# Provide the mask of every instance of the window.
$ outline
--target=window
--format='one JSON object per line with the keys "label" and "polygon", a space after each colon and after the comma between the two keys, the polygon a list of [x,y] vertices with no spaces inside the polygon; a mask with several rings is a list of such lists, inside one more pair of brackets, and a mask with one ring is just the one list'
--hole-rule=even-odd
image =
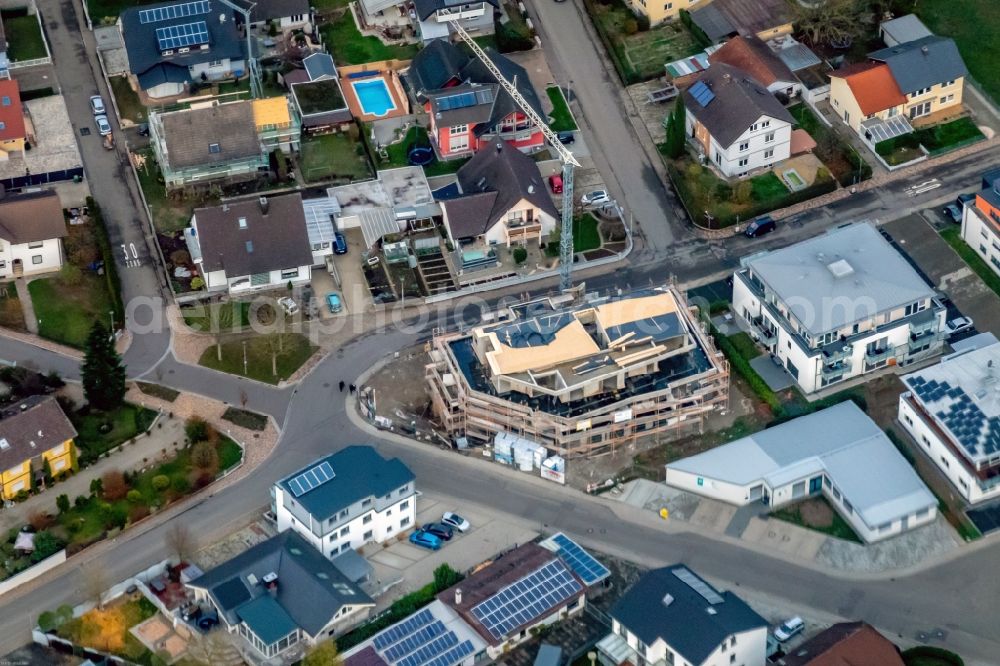
{"label": "window", "polygon": [[369,524],[372,522],[373,518],[372,514],[370,513],[366,515],[365,515],[363,519],[363,524]]}
{"label": "window", "polygon": [[952,102],[956,96],[953,94],[949,94],[944,96],[939,99],[939,103],[943,105]]}
{"label": "window", "polygon": [[738,166],[743,167],[747,166],[749,161],[748,158],[743,158],[739,160],[738,165]]}
{"label": "window", "polygon": [[33,242],[28,244],[28,248],[31,249],[35,249],[43,247],[44,243],[43,241],[39,241],[37,242]]}
{"label": "window", "polygon": [[400,522],[400,528],[404,528],[410,524],[410,517],[405,517],[407,518],[403,518]]}
{"label": "window", "polygon": [[921,439],[924,444],[927,448],[930,448],[930,443],[927,437],[925,436],[921,436]]}
{"label": "window", "polygon": [[213,143],[209,144],[209,152],[212,154],[218,154],[222,151],[221,150],[220,144],[216,143]]}
{"label": "window", "polygon": [[397,495],[402,495],[406,493],[408,489],[408,486],[403,486],[397,490]]}
{"label": "window", "polygon": [[764,152],[763,156],[765,159],[772,158],[774,154],[774,150],[773,149],[769,149]]}
{"label": "window", "polygon": [[731,639],[730,643],[731,647],[735,647],[737,640],[736,636],[733,636]]}
{"label": "window", "polygon": [[347,517],[348,515],[348,511],[349,510],[345,509],[338,514],[338,519],[341,520]]}
{"label": "window", "polygon": [[851,515],[853,511],[853,507],[851,503],[850,503],[845,496],[842,503],[846,513],[849,515]]}
{"label": "window", "polygon": [[361,506],[362,508],[366,508],[370,506],[371,506],[372,502],[373,501],[369,498],[362,501]]}
{"label": "window", "polygon": [[730,662],[731,664],[735,663],[736,658],[736,654],[734,653],[730,655]]}
{"label": "window", "polygon": [[766,120],[760,123],[762,128],[766,128],[770,126],[771,122],[770,120]]}
{"label": "window", "polygon": [[750,131],[757,131],[759,127],[759,123],[755,123],[750,126]]}
{"label": "window", "polygon": [[11,104],[11,98],[8,96],[3,96],[2,99],[2,106],[10,106]]}
{"label": "window", "polygon": [[745,151],[749,149],[749,142],[744,142],[739,144],[739,151],[741,152]]}
{"label": "window", "polygon": [[913,425],[913,422],[910,416],[908,415],[904,415],[904,419],[908,425]]}
{"label": "window", "polygon": [[451,126],[449,132],[452,137],[459,134],[468,134],[468,125],[466,124]]}
{"label": "window", "polygon": [[941,456],[940,459],[941,462],[946,469],[950,468],[950,465],[948,460],[943,456]]}
{"label": "window", "polygon": [[720,166],[722,162],[722,154],[717,152],[715,156],[715,160]]}
{"label": "window", "polygon": [[400,510],[404,510],[408,509],[409,505],[409,501],[407,500],[402,502],[401,502],[399,506]]}
{"label": "window", "polygon": [[238,220],[238,225],[240,229],[246,229],[247,227],[247,219],[244,217],[240,217]]}
{"label": "window", "polygon": [[363,540],[368,541],[372,539],[373,537],[373,531],[366,531],[363,536]]}
{"label": "window", "polygon": [[328,536],[328,542],[333,542],[334,540],[337,536],[336,532],[332,533]]}
{"label": "window", "polygon": [[638,643],[638,651],[640,655],[644,656],[646,655],[648,650],[648,646],[643,642],[640,640]]}
{"label": "window", "polygon": [[281,275],[282,280],[297,278],[299,276],[299,272],[298,267],[294,269],[288,269],[282,270]]}
{"label": "window", "polygon": [[774,132],[770,132],[770,133],[765,134],[764,140],[766,144],[767,143],[773,142],[775,137],[775,133]]}
{"label": "window", "polygon": [[209,62],[209,67],[218,67],[222,66],[223,62],[222,60],[213,60]]}
{"label": "window", "polygon": [[32,259],[32,264],[36,265],[41,264],[43,263],[43,259],[42,255],[33,255],[31,261]]}
{"label": "window", "polygon": [[341,538],[348,536],[350,530],[349,526],[341,529],[339,535]]}
{"label": "window", "polygon": [[5,122],[0,121],[0,130],[4,130],[6,127]]}

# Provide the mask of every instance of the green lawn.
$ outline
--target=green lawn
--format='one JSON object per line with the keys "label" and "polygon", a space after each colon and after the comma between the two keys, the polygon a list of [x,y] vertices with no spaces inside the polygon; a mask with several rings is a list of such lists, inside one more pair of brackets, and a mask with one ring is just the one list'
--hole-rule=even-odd
{"label": "green lawn", "polygon": [[27,284],[38,323],[39,335],[59,343],[82,349],[95,321],[100,320],[107,326],[111,325],[110,314],[112,306],[105,279],[87,273],[82,275],[78,284],[66,285],[57,277],[36,279]]}
{"label": "green lawn", "polygon": [[950,226],[941,231],[941,236],[983,281],[986,285],[1000,296],[1000,278],[972,247],[962,240],[960,226]]}
{"label": "green lawn", "polygon": [[[216,345],[209,347],[200,358],[199,364],[206,367],[272,384],[276,384],[292,375],[316,350],[305,336],[295,333],[282,334],[280,352],[278,336],[256,336],[246,340],[247,370],[244,374],[244,341],[231,341],[222,344],[222,362],[218,360]],[[276,355],[277,375],[272,372],[272,355]]]}
{"label": "green lawn", "polygon": [[301,142],[300,165],[303,177],[310,182],[335,179],[360,180],[370,178],[372,174],[368,160],[364,153],[364,149],[354,131],[348,134],[340,133],[309,137],[304,137]]}
{"label": "green lawn", "polygon": [[350,4],[351,0],[315,0],[309,4],[321,12],[325,10],[327,11],[335,9],[346,8]]}
{"label": "green lawn", "polygon": [[76,413],[71,415],[71,419],[78,432],[76,442],[82,453],[88,456],[96,456],[144,432],[152,423],[157,412],[127,403],[112,413],[94,411],[84,414]]}
{"label": "green lawn", "polygon": [[[233,95],[226,101],[233,101],[237,99],[250,99],[251,87],[249,77],[245,77],[238,80],[223,81],[218,84],[218,95]],[[240,93],[240,95],[234,95],[234,93]]]}
{"label": "green lawn", "polygon": [[546,92],[553,105],[553,109],[551,113],[552,120],[550,124],[551,129],[556,132],[577,130],[577,126],[568,106],[568,104],[561,90],[558,86],[552,86],[546,89]]}
{"label": "green lawn", "polygon": [[394,59],[407,60],[412,58],[420,48],[414,44],[391,46],[385,45],[378,38],[371,36],[363,36],[357,29],[350,11],[346,11],[332,22],[321,26],[323,40],[330,50],[338,65],[362,64],[382,60]]}
{"label": "green lawn", "polygon": [[26,15],[13,17],[4,16],[3,20],[4,28],[8,40],[7,55],[10,61],[15,62],[48,57],[37,16]]}
{"label": "green lawn", "polygon": [[221,472],[229,469],[239,463],[242,457],[242,450],[233,440],[227,437],[222,437],[217,447],[219,459],[219,468]]}
{"label": "green lawn", "polygon": [[771,201],[779,201],[790,193],[787,187],[776,174],[775,175],[772,171],[750,179],[751,186],[752,198],[756,201],[766,202]]}
{"label": "green lawn", "polygon": [[664,64],[697,53],[702,50],[689,30],[679,21],[665,23],[647,31],[627,34],[626,26],[637,19],[619,0],[606,5],[597,0],[585,0],[586,7],[602,39],[621,78],[627,85],[664,76]]}
{"label": "green lawn", "polygon": [[228,301],[230,302],[206,304],[202,303],[182,308],[181,312],[187,325],[196,331],[205,332],[211,332],[218,330],[225,332],[235,332],[240,328],[249,326],[250,302]]}
{"label": "green lawn", "polygon": [[995,102],[1000,102],[1000,68],[996,67],[1000,60],[1000,3],[990,0],[920,0],[916,5],[915,10],[931,31],[939,35],[949,36],[955,40],[965,63],[972,76],[978,81]]}
{"label": "green lawn", "polygon": [[919,141],[913,133],[880,142],[875,145],[875,152],[884,159],[886,163],[892,166],[900,165],[919,158],[925,154],[919,149]]}
{"label": "green lawn", "polygon": [[[155,2],[158,0],[86,0],[88,9],[92,22],[96,25],[112,23],[124,9],[134,6],[139,6]],[[111,21],[106,21],[103,19],[111,19]]]}
{"label": "green lawn", "polygon": [[799,127],[809,133],[817,143],[814,153],[825,165],[841,185],[847,186],[853,183],[856,177],[865,180],[871,177],[871,167],[860,157],[859,153],[837,136],[832,129],[823,124],[804,103],[787,108]]}
{"label": "green lawn", "polygon": [[[851,527],[829,503],[824,497],[819,496],[772,511],[769,515],[774,518],[788,522],[851,542],[863,543]],[[825,504],[832,514],[832,522],[828,525],[821,525],[805,520],[800,512],[804,502],[811,502]]]}
{"label": "green lawn", "polygon": [[738,353],[748,361],[754,359],[762,353],[760,349],[748,334],[743,332],[731,335],[728,338]]}
{"label": "green lawn", "polygon": [[123,119],[127,119],[137,123],[145,122],[148,118],[146,109],[141,103],[136,92],[130,87],[127,76],[117,76],[109,77],[110,86],[113,94],[120,114]]}
{"label": "green lawn", "polygon": [[[419,126],[413,126],[408,131],[402,141],[386,146],[386,151],[389,159],[381,160],[379,167],[383,169],[387,168],[400,167],[409,165],[407,154],[410,147],[415,143],[430,146],[427,130],[423,127]],[[424,167],[425,176],[431,177],[455,173],[469,158],[458,159],[445,161],[437,160]],[[382,159],[376,156],[377,160]]]}
{"label": "green lawn", "polygon": [[601,239],[598,227],[599,223],[590,213],[585,213],[584,215],[574,218],[573,225],[573,230],[574,252],[584,252],[601,247]]}
{"label": "green lawn", "polygon": [[970,118],[964,117],[950,122],[918,130],[913,133],[921,144],[933,155],[939,154],[986,138]]}

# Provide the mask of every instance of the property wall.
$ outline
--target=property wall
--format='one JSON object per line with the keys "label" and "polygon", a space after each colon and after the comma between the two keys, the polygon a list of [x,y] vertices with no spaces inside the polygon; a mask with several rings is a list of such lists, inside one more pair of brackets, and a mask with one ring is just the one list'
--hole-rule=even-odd
{"label": "property wall", "polygon": [[990,267],[995,272],[1000,274],[1000,235],[995,224],[989,220],[995,218],[1000,220],[1000,209],[995,208],[981,197],[977,196],[973,204],[968,204],[964,207],[961,230],[961,235],[963,239]]}
{"label": "property wall", "polygon": [[310,644],[316,644],[327,638],[342,634],[365,621],[369,618],[374,607],[374,603],[370,605],[344,606],[314,637],[302,632]]}
{"label": "property wall", "polygon": [[23,571],[1,582],[0,583],[0,596],[6,593],[14,590],[25,583],[41,575],[58,566],[66,561],[66,551],[63,549]]}
{"label": "property wall", "polygon": [[931,425],[914,407],[910,401],[914,399],[910,392],[904,392],[900,397],[897,418],[898,422],[910,435],[920,448],[934,463],[949,480],[960,495],[973,505],[1000,496],[1000,484],[986,491],[980,487],[978,480],[968,469],[965,462],[946,444],[938,430]]}
{"label": "property wall", "polygon": [[0,240],[0,277],[8,277],[13,275],[15,262],[19,259],[25,275],[42,273],[59,270],[62,265],[62,239],[50,239],[41,242],[39,247],[31,247],[37,244],[23,244],[11,245]]}
{"label": "property wall", "polygon": [[[729,146],[722,146],[713,138],[711,143],[710,160],[727,176],[745,175],[751,171],[772,165],[788,158],[790,154],[791,125],[786,122],[766,116],[762,116]],[[739,149],[743,143],[747,146],[745,150]]]}

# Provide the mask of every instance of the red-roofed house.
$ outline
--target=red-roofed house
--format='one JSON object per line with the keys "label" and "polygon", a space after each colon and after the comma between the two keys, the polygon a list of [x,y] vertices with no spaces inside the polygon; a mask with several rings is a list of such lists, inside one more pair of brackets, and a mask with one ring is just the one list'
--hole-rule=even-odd
{"label": "red-roofed house", "polygon": [[785,666],[904,666],[904,662],[896,646],[867,623],[861,622],[836,624],[795,648],[779,662]]}
{"label": "red-roofed house", "polygon": [[831,72],[831,89],[830,102],[837,114],[854,130],[861,133],[861,122],[876,118],[884,120],[901,114],[907,99],[899,87],[889,67],[884,63],[869,62],[850,66]]}
{"label": "red-roofed house", "polygon": [[727,41],[722,47],[710,54],[708,59],[711,64],[724,63],[737,68],[749,74],[773,93],[780,93],[788,97],[794,97],[801,92],[801,84],[796,78],[789,67],[758,37],[752,35],[746,37],[738,36]]}
{"label": "red-roofed house", "polygon": [[24,118],[17,80],[10,79],[8,80],[0,80],[0,162],[9,158],[10,153],[24,151],[26,134]]}

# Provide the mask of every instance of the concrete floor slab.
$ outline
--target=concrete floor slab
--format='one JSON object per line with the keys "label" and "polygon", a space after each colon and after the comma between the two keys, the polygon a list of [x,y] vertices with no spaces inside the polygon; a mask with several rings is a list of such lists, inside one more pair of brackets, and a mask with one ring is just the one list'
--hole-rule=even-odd
{"label": "concrete floor slab", "polygon": [[783,368],[776,365],[772,360],[769,355],[764,354],[751,360],[750,365],[764,380],[773,391],[781,391],[793,385],[794,381],[790,374]]}
{"label": "concrete floor slab", "polygon": [[726,529],[736,512],[737,507],[708,499],[702,499],[697,508],[691,516],[690,521],[691,524],[706,528],[716,532],[723,533]]}
{"label": "concrete floor slab", "polygon": [[959,543],[956,538],[954,531],[940,515],[933,523],[880,542],[864,545],[833,538],[828,538],[818,551],[816,558],[817,562],[842,570],[857,572],[875,572],[912,566],[958,547]]}
{"label": "concrete floor slab", "polygon": [[770,550],[781,553],[805,561],[810,561],[814,559],[828,537],[824,535],[780,520],[764,518],[753,518],[749,523],[741,538],[765,547]]}

